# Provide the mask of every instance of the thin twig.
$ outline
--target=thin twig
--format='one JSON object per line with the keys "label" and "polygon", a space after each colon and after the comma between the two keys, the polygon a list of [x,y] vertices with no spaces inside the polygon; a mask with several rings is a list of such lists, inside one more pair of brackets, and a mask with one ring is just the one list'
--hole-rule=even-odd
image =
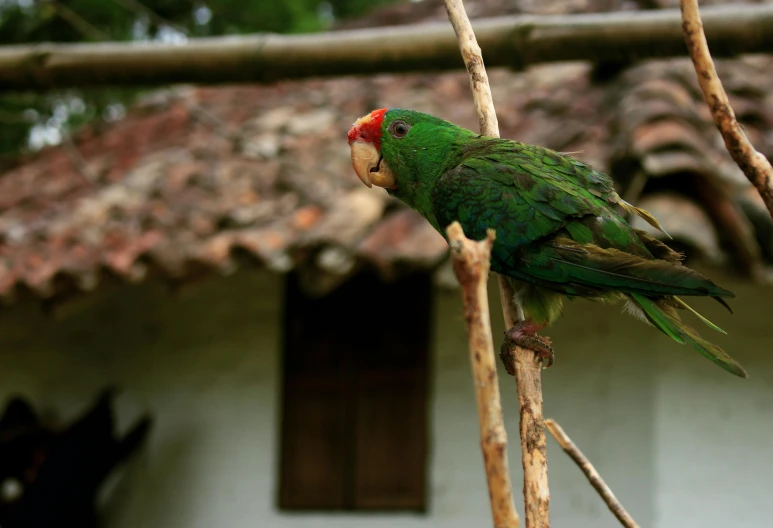
{"label": "thin twig", "polygon": [[90,184],[94,184],[97,180],[97,176],[92,172],[81,153],[75,144],[69,131],[63,129],[62,134],[62,144],[67,154],[84,180]]}
{"label": "thin twig", "polygon": [[544,420],[547,428],[562,448],[577,465],[585,475],[591,484],[597,491],[610,510],[625,528],[637,528],[639,526],[625,509],[619,501],[594,467],[580,450],[572,441],[558,423],[551,419]]}
{"label": "thin twig", "polygon": [[0,109],[0,122],[7,124],[22,124],[29,125],[33,123],[34,121],[25,116],[23,113],[12,112],[3,110]]}
{"label": "thin twig", "polygon": [[181,103],[187,108],[190,114],[194,119],[210,129],[219,137],[225,140],[235,148],[239,145],[243,138],[241,134],[227,123],[201,105],[179,93],[174,93],[171,98]]}
{"label": "thin twig", "polygon": [[769,212],[773,217],[773,168],[764,155],[756,151],[738,123],[726,93],[718,76],[708,48],[697,0],[681,0],[682,24],[686,43],[697,74],[698,80],[706,102],[710,109],[715,123],[721,134],[729,153],[750,181],[758,190],[766,205]]}
{"label": "thin twig", "polygon": [[[513,354],[519,404],[520,430],[524,483],[525,520],[527,528],[549,528],[549,505],[548,468],[546,454],[546,440],[542,410],[541,363],[533,350],[516,347]],[[458,40],[460,50],[470,77],[470,82],[482,135],[500,137],[494,104],[480,48],[463,4],[462,0],[446,0],[445,5]],[[508,328],[512,326],[515,320],[512,291],[505,279],[499,276],[500,294],[505,322]]]}
{"label": "thin twig", "polygon": [[99,41],[109,40],[110,36],[89,22],[69,7],[55,0],[48,0],[48,2],[54,9],[58,15],[75,29],[88,39]]}
{"label": "thin twig", "polygon": [[188,31],[183,27],[175,24],[163,17],[137,0],[111,0],[115,3],[127,10],[137,15],[147,17],[150,21],[158,26],[167,26],[184,35],[188,35]]}
{"label": "thin twig", "polygon": [[494,231],[489,229],[487,238],[479,242],[472,241],[466,238],[459,222],[454,222],[447,229],[454,270],[462,288],[465,313],[468,329],[470,356],[478,409],[481,438],[493,520],[495,528],[519,528],[520,521],[514,506],[507,454],[507,436],[504,424],[490,322],[487,287],[490,259],[490,253],[494,238]]}

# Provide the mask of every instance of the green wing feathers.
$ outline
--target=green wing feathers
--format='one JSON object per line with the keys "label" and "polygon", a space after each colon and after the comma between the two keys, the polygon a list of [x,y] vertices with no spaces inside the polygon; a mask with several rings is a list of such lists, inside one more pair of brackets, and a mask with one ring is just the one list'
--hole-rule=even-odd
{"label": "green wing feathers", "polygon": [[724,299],[735,295],[682,263],[682,255],[647,233],[633,228],[617,211],[616,207],[642,218],[654,227],[668,235],[651,214],[626,202],[616,193],[611,178],[579,161],[543,148],[505,140],[478,138],[462,147],[460,162],[440,177],[432,190],[431,202],[437,225],[443,227],[458,219],[467,236],[474,239],[484,239],[487,227],[496,229],[496,236],[491,256],[491,270],[530,285],[535,293],[522,298],[520,303],[527,318],[548,324],[560,314],[561,296],[609,300],[629,299],[636,312],[678,343],[688,343],[702,354],[733,374],[746,378],[745,370],[719,347],[705,340],[692,328],[680,320],[677,310],[691,311],[713,330],[722,330],[686,305],[678,296],[704,296],[713,298],[729,309]]}
{"label": "green wing feathers", "polygon": [[[729,372],[743,378],[748,378],[747,373],[743,367],[718,346],[703,339],[696,330],[681,321],[675,308],[668,303],[669,299],[655,299],[639,294],[631,294],[629,298],[643,312],[646,317],[654,326],[679,343],[683,344],[688,343],[704,356]],[[679,306],[688,309],[694,313],[698,314],[680,299],[674,299]],[[721,331],[718,327],[701,316],[699,316],[708,326]]]}

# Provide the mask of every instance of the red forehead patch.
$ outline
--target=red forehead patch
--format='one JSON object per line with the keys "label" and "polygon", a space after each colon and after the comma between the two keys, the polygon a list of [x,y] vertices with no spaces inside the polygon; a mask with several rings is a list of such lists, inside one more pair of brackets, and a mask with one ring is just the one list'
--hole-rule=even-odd
{"label": "red forehead patch", "polygon": [[361,140],[372,143],[378,148],[380,148],[381,138],[381,128],[384,116],[388,109],[382,108],[371,112],[371,113],[358,119],[354,124],[348,133],[348,140],[350,144],[356,140]]}

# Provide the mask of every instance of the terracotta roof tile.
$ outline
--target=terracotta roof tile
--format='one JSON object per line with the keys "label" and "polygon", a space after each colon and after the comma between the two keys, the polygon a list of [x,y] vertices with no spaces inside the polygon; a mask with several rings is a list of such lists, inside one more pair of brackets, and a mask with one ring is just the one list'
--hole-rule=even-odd
{"label": "terracotta roof tile", "polygon": [[411,210],[403,209],[390,215],[377,225],[368,236],[361,241],[357,248],[357,254],[374,265],[383,277],[392,278],[395,274],[395,265],[418,264],[422,267],[432,268],[442,260],[447,251],[447,246],[443,238],[419,215]]}
{"label": "terracotta roof tile", "polygon": [[[446,243],[425,221],[379,190],[363,188],[351,170],[345,134],[354,119],[376,107],[397,106],[421,109],[471,128],[478,127],[465,72],[280,83],[270,86],[186,87],[149,94],[116,123],[89,126],[73,138],[81,160],[66,145],[41,151],[0,177],[0,298],[8,303],[23,295],[52,297],[95,288],[106,276],[134,282],[157,276],[183,282],[210,272],[227,273],[248,262],[278,271],[299,270],[307,287],[323,294],[363,267],[373,267],[387,279],[417,270],[435,269],[446,257]],[[521,73],[493,69],[490,74],[502,135],[568,152],[614,175],[625,198],[651,208],[675,237],[676,243],[695,256],[757,276],[773,254],[773,224],[763,205],[725,151],[701,98],[689,60],[645,62],[598,82],[590,65],[560,64],[535,67]],[[748,134],[765,154],[773,155],[773,99],[763,87],[773,85],[771,59],[754,57],[717,64]],[[600,2],[563,3],[565,9],[602,9]],[[433,10],[430,0],[398,8]],[[536,3],[515,2],[518,10]]]}

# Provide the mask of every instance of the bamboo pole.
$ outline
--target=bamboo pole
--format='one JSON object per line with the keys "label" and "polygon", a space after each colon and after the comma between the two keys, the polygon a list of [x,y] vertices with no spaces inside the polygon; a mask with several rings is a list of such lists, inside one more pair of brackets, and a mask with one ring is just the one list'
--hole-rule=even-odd
{"label": "bamboo pole", "polygon": [[[446,23],[437,23],[302,35],[255,34],[251,35],[192,39],[183,44],[166,44],[150,42],[111,42],[75,44],[31,44],[0,47],[0,90],[43,90],[57,88],[114,85],[158,85],[180,83],[216,84],[245,82],[268,83],[279,80],[390,72],[421,72],[459,69],[463,67],[454,34]],[[557,61],[583,60],[628,62],[648,58],[683,56],[685,50],[679,10],[653,10],[646,11],[547,16],[512,16],[477,20],[474,26],[481,47],[485,49],[488,65],[520,69],[532,64]],[[726,55],[773,51],[773,5],[735,5],[714,6],[704,9],[704,22],[712,47]]]}
{"label": "bamboo pole", "polygon": [[[515,374],[519,404],[519,418],[524,484],[523,488],[526,528],[549,528],[549,495],[545,428],[542,410],[541,363],[534,351],[516,346],[513,352],[514,363],[513,368]],[[480,47],[461,0],[445,0],[448,15],[457,37],[459,48],[468,72],[475,106],[479,118],[481,135],[499,137],[498,121]],[[512,303],[513,293],[505,279],[499,276],[500,295],[506,326],[511,327],[516,320]]]}

